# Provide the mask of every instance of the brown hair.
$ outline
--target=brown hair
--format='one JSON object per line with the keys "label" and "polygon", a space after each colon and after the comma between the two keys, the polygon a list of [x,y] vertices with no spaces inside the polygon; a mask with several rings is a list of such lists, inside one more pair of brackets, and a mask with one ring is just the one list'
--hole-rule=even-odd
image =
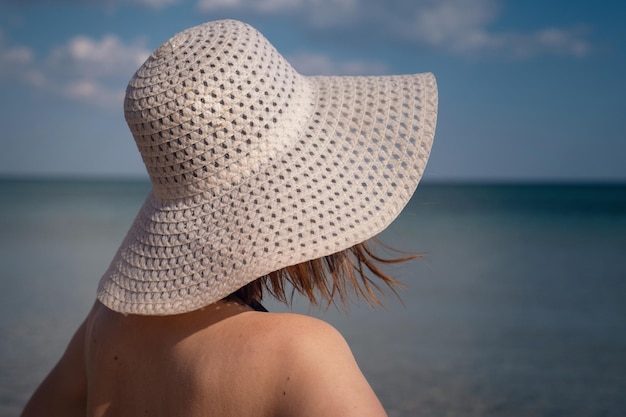
{"label": "brown hair", "polygon": [[[354,292],[358,298],[362,298],[371,306],[383,306],[378,294],[384,294],[384,286],[398,296],[397,290],[402,287],[401,283],[384,272],[379,265],[386,264],[394,264],[418,258],[418,255],[406,255],[395,258],[384,258],[375,254],[369,242],[363,242],[342,251],[326,256],[283,268],[261,277],[241,288],[231,295],[239,298],[247,304],[261,301],[266,290],[278,300],[287,304],[291,304],[295,291],[306,297],[312,304],[317,305],[322,301],[326,302],[329,306],[335,304],[338,297],[344,307],[348,306],[350,292]],[[397,253],[401,252],[376,241],[386,249]],[[291,284],[291,291],[288,291],[287,284]]]}

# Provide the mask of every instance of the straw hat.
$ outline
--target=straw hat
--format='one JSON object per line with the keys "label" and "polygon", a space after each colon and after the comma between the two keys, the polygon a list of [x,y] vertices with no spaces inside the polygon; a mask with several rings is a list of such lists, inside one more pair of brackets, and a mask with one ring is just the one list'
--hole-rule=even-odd
{"label": "straw hat", "polygon": [[191,311],[215,302],[261,276],[284,267],[338,252],[377,235],[395,219],[409,200],[423,174],[431,147],[436,123],[437,93],[435,78],[431,73],[397,76],[355,77],[303,76],[297,73],[263,36],[251,26],[234,20],[209,22],[181,32],[156,49],[129,81],[124,104],[125,116],[154,186],[111,264],[99,283],[98,299],[117,312],[147,315],[169,315]]}

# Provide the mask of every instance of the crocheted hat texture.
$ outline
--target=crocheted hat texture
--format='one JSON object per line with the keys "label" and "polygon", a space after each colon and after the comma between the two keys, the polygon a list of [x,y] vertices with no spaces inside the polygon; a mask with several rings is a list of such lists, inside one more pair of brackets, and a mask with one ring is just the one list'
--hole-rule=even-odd
{"label": "crocheted hat texture", "polygon": [[437,90],[434,76],[429,73],[394,76],[300,76],[259,31],[239,21],[226,20],[207,23],[182,31],[156,49],[129,81],[124,104],[125,117],[150,176],[152,189],[99,285],[98,299],[117,312],[146,315],[169,315],[192,311],[215,302],[256,279],[281,268],[341,251],[378,234],[394,220],[410,199],[424,171],[434,136],[437,107]]}

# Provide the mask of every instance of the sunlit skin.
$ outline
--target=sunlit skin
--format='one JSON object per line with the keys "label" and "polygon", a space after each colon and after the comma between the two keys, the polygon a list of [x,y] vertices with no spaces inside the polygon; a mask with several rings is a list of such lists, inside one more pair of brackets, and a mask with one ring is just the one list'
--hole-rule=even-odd
{"label": "sunlit skin", "polygon": [[170,316],[120,315],[97,302],[72,339],[64,355],[30,400],[22,416],[96,417],[113,416],[223,416],[276,416],[386,416],[385,411],[360,370],[345,340],[335,329],[326,323],[311,317],[288,313],[268,313],[256,311],[238,300],[217,302],[205,308],[189,313]]}

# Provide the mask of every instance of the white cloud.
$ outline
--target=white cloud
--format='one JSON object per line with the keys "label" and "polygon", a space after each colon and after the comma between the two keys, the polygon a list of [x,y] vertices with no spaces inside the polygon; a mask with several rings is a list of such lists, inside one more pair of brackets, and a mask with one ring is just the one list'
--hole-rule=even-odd
{"label": "white cloud", "polygon": [[215,11],[227,8],[237,8],[270,13],[281,13],[288,12],[292,10],[309,10],[313,8],[318,8],[325,9],[330,13],[346,10],[353,10],[358,4],[359,0],[199,0],[197,4],[200,11]]}
{"label": "white cloud", "polygon": [[17,76],[23,72],[27,68],[31,65],[34,59],[34,54],[31,49],[23,46],[15,46],[9,47],[5,46],[3,33],[0,29],[0,79],[5,78],[9,78]]}
{"label": "white cloud", "polygon": [[197,6],[200,11],[208,13],[226,10],[241,10],[266,15],[290,15],[295,14],[303,17],[310,24],[316,27],[325,27],[345,23],[358,15],[358,10],[360,0],[198,0]]}
{"label": "white cloud", "polygon": [[287,57],[287,59],[294,67],[299,72],[306,75],[381,75],[389,72],[389,68],[382,62],[368,61],[335,61],[326,55],[309,53],[301,53]]}
{"label": "white cloud", "polygon": [[436,2],[421,2],[423,7],[418,7],[408,16],[408,20],[397,27],[402,35],[435,46],[442,46],[452,50],[459,51],[484,47],[491,43],[490,36],[484,28],[495,19],[497,6],[493,0],[441,0]]}
{"label": "white cloud", "polygon": [[151,9],[162,9],[182,2],[186,0],[65,0],[61,1],[55,0],[2,0],[2,3],[15,7],[34,7],[32,6],[60,3],[94,7],[107,10],[113,9],[118,7],[127,6],[129,3],[134,4]]}
{"label": "white cloud", "polygon": [[198,0],[198,9],[204,12],[229,11],[245,11],[263,15],[284,16],[301,20],[312,27],[341,30],[357,26],[392,36],[399,40],[409,41],[435,48],[445,52],[461,55],[495,54],[508,57],[529,58],[541,54],[562,54],[580,57],[589,53],[591,48],[585,33],[578,28],[545,28],[530,32],[498,31],[490,30],[501,14],[502,0],[286,0]]}
{"label": "white cloud", "polygon": [[282,3],[284,8],[285,5],[290,6],[289,8],[296,8],[301,5],[302,1],[300,0],[259,0],[252,2],[248,0],[199,0],[197,4],[198,9],[203,12],[212,12],[227,9],[239,9],[244,8],[256,11],[272,11],[276,3]]}
{"label": "white cloud", "polygon": [[[85,36],[77,36],[71,39],[65,44],[54,48],[44,63],[45,73],[43,78],[49,80],[45,84],[52,90],[70,99],[106,107],[121,106],[124,89],[128,80],[136,69],[143,63],[150,53],[141,41],[126,43],[114,35],[106,35],[99,39],[95,39]],[[53,88],[52,83],[57,84]]]}
{"label": "white cloud", "polygon": [[402,35],[428,45],[458,54],[469,54],[496,53],[501,56],[507,56],[517,58],[528,58],[541,54],[562,54],[580,57],[586,55],[590,50],[589,42],[584,38],[585,31],[578,28],[548,28],[526,33],[518,32],[489,32],[489,26],[496,21],[500,10],[500,5],[494,0],[439,0],[416,10],[413,20],[414,25],[400,25],[405,28]]}
{"label": "white cloud", "polygon": [[63,94],[68,98],[86,103],[91,103],[106,107],[112,107],[121,108],[121,104],[124,96],[124,90],[119,88],[109,88],[95,80],[82,80],[68,83],[63,90]]}
{"label": "white cloud", "polygon": [[90,38],[86,36],[77,36],[71,39],[64,45],[54,48],[47,61],[47,65],[52,69],[69,74],[92,77],[128,76],[142,64],[150,53],[140,41],[129,44],[125,44],[121,39],[114,35],[106,35],[99,40]]}
{"label": "white cloud", "polygon": [[126,84],[134,72],[150,54],[142,41],[126,43],[114,35],[107,35],[98,40],[85,36],[76,36],[64,44],[56,47],[44,59],[38,59],[30,48],[22,47],[5,47],[0,36],[0,78],[20,81],[31,87],[72,100],[107,108],[120,108]]}
{"label": "white cloud", "polygon": [[17,66],[30,64],[33,59],[33,52],[29,48],[23,47],[15,47],[3,52],[2,60],[7,62],[10,65],[17,65]]}
{"label": "white cloud", "polygon": [[536,46],[545,50],[563,53],[578,56],[583,56],[589,53],[590,49],[590,43],[583,38],[586,31],[585,27],[577,27],[569,29],[550,28],[539,31],[532,34],[532,39]]}
{"label": "white cloud", "polygon": [[[180,0],[134,0],[134,3],[138,4],[138,5],[153,9],[162,9],[172,5],[174,5],[180,2]],[[120,4],[124,3],[120,0]]]}

